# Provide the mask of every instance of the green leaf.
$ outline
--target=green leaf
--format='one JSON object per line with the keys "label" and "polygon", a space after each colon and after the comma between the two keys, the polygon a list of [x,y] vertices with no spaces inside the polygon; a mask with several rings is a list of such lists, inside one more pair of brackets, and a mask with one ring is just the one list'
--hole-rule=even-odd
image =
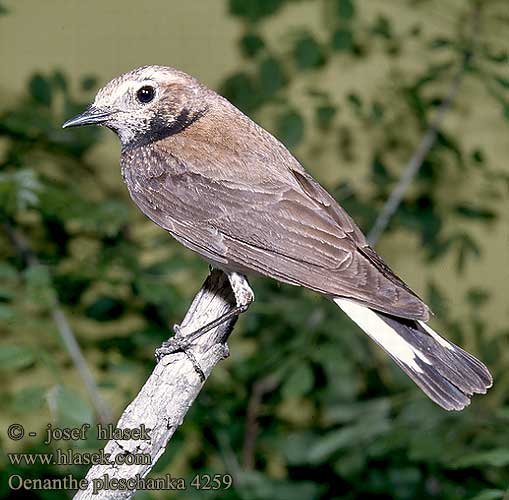
{"label": "green leaf", "polygon": [[411,26],[409,30],[409,35],[416,38],[420,37],[422,33],[422,25],[420,24],[415,24]]}
{"label": "green leaf", "polygon": [[325,57],[322,48],[314,38],[310,34],[306,34],[298,39],[294,47],[293,54],[294,58],[299,69],[306,69],[315,68],[323,65],[325,61]]}
{"label": "green leaf", "polygon": [[439,317],[443,319],[446,319],[448,315],[447,298],[441,289],[433,282],[429,282],[427,291],[428,303],[432,311]]}
{"label": "green leaf", "polygon": [[485,157],[483,151],[479,149],[476,149],[472,151],[471,156],[472,161],[482,166],[485,162]]}
{"label": "green leaf", "polygon": [[435,201],[426,194],[424,194],[412,201],[406,201],[401,204],[396,214],[397,221],[411,229],[419,232],[424,245],[434,252],[433,256],[437,257],[444,253],[450,243],[447,242],[440,245],[439,238],[442,222],[440,214],[436,209],[435,205]]}
{"label": "green leaf", "polygon": [[491,293],[487,289],[475,287],[469,289],[466,294],[466,300],[471,304],[476,307],[481,307],[487,303],[491,295]]}
{"label": "green leaf", "polygon": [[434,39],[433,39],[430,44],[430,48],[435,50],[436,49],[440,49],[450,47],[452,44],[450,40],[444,38],[438,37]]}
{"label": "green leaf", "polygon": [[350,51],[353,47],[353,36],[352,31],[346,28],[338,28],[333,34],[331,45],[334,50],[341,51]]}
{"label": "green leaf", "polygon": [[342,19],[349,20],[353,18],[355,13],[354,5],[353,0],[336,0],[337,4],[337,13]]}
{"label": "green leaf", "polygon": [[282,65],[280,61],[274,57],[267,57],[260,63],[259,70],[260,91],[265,98],[271,97],[286,85],[286,79]]}
{"label": "green leaf", "polygon": [[509,465],[509,448],[505,447],[482,452],[467,454],[455,462],[454,466],[457,468],[484,467],[482,466],[505,467]]}
{"label": "green leaf", "polygon": [[365,452],[361,449],[350,449],[340,455],[338,459],[334,461],[333,466],[334,471],[341,477],[347,480],[360,474],[367,461]]}
{"label": "green leaf", "polygon": [[365,418],[356,423],[328,433],[324,435],[314,443],[309,452],[309,462],[312,464],[318,464],[326,462],[334,454],[345,449],[357,447],[367,443],[372,439],[385,433],[391,428],[388,419],[375,419],[365,416]]}
{"label": "green leaf", "polygon": [[342,424],[360,421],[364,415],[370,415],[370,418],[376,419],[373,416],[381,420],[388,418],[391,407],[390,399],[386,398],[376,398],[364,402],[346,403],[331,406],[325,410],[324,421],[328,424]]}
{"label": "green leaf", "polygon": [[304,121],[302,116],[297,111],[289,110],[278,117],[276,124],[278,138],[288,147],[291,148],[297,146],[302,141],[304,134]]}
{"label": "green leaf", "polygon": [[446,61],[448,62],[431,64],[427,67],[423,73],[419,75],[414,84],[409,90],[410,91],[418,92],[420,90],[425,86],[438,80],[448,72],[452,65],[451,61]]}
{"label": "green leaf", "polygon": [[221,88],[221,94],[228,98],[229,100],[243,111],[249,114],[261,104],[262,100],[259,90],[256,87],[252,78],[246,72],[241,72],[233,75],[226,79]]}
{"label": "green leaf", "polygon": [[307,94],[312,97],[315,98],[320,99],[324,99],[324,100],[328,99],[328,93],[324,91],[314,88],[308,88],[307,90]]}
{"label": "green leaf", "polygon": [[362,115],[363,102],[361,97],[359,94],[353,93],[349,93],[347,96],[347,101],[355,115],[361,117]]}
{"label": "green leaf", "polygon": [[372,164],[372,173],[371,177],[374,183],[381,189],[383,189],[394,181],[394,176],[392,176],[380,155],[377,153],[373,159]]}
{"label": "green leaf", "polygon": [[391,40],[393,37],[391,25],[390,20],[386,17],[382,15],[378,15],[372,29],[373,34],[377,35],[387,40]]}
{"label": "green leaf", "polygon": [[159,305],[164,307],[165,303],[172,300],[171,296],[168,292],[168,283],[159,276],[151,273],[143,273],[138,276],[135,282],[137,296],[138,294],[146,301],[150,303]]}
{"label": "green leaf", "polygon": [[454,236],[454,241],[457,245],[458,252],[457,257],[457,271],[462,272],[465,268],[468,257],[474,257],[479,258],[481,254],[481,249],[477,243],[469,234],[465,233],[461,233]]}
{"label": "green leaf", "polygon": [[398,56],[401,52],[401,44],[399,40],[394,40],[394,41],[386,46],[386,53],[392,57],[394,57]]}
{"label": "green leaf", "polygon": [[265,500],[269,499],[288,500],[317,500],[319,497],[320,489],[319,485],[310,481],[294,480],[281,480],[274,479],[258,471],[250,471],[240,470],[237,476],[237,481],[235,487],[238,492],[238,497],[251,500]]}
{"label": "green leaf", "polygon": [[54,303],[56,297],[52,285],[48,267],[41,265],[32,265],[24,273],[25,278],[30,299],[37,304],[47,307]]}
{"label": "green leaf", "polygon": [[298,397],[304,396],[312,389],[314,382],[314,377],[312,369],[309,363],[304,361],[301,361],[294,370],[292,370],[282,386],[281,391],[283,398]]}
{"label": "green leaf", "polygon": [[69,188],[65,190],[53,185],[46,188],[40,197],[40,203],[46,219],[62,224],[69,222],[78,223],[81,229],[93,231],[111,237],[116,236],[124,225],[128,222],[129,217],[127,204],[123,201],[113,198],[107,198],[97,202],[93,202],[82,197],[78,189]]}
{"label": "green leaf", "polygon": [[487,60],[496,64],[504,64],[509,62],[509,52],[506,50],[501,50],[498,52],[492,52],[491,48],[483,44],[481,48],[483,55]]}
{"label": "green leaf", "polygon": [[371,115],[372,119],[375,124],[381,124],[385,113],[385,110],[383,104],[375,100],[372,104]]}
{"label": "green leaf", "polygon": [[67,79],[65,75],[62,71],[58,70],[54,70],[52,77],[52,81],[55,87],[59,88],[65,93],[67,92],[68,88],[68,84]]}
{"label": "green leaf", "polygon": [[10,404],[12,411],[19,413],[26,413],[38,410],[44,405],[47,392],[47,388],[43,386],[36,385],[32,386],[26,387],[16,391]]}
{"label": "green leaf", "polygon": [[86,308],[85,315],[97,321],[111,321],[117,319],[122,316],[125,310],[125,306],[124,302],[113,297],[102,296]]}
{"label": "green leaf", "polygon": [[498,88],[495,88],[491,83],[491,79],[485,78],[486,87],[488,92],[491,96],[500,106],[502,111],[502,115],[505,120],[509,121],[509,103],[505,97],[505,96],[500,93]]}
{"label": "green leaf", "polygon": [[50,392],[48,396],[50,399],[50,406],[56,408],[58,425],[64,427],[78,427],[85,423],[92,424],[94,420],[93,413],[88,403],[83,400],[77,393],[75,389],[71,389],[64,386],[55,386]]}
{"label": "green leaf", "polygon": [[62,304],[71,305],[75,305],[79,303],[83,294],[92,283],[92,278],[83,276],[77,273],[76,274],[70,273],[63,273],[53,276],[53,285],[58,295],[59,300]]}
{"label": "green leaf", "polygon": [[461,150],[456,140],[452,138],[449,134],[446,134],[442,131],[438,131],[436,137],[436,143],[435,147],[438,145],[443,147],[452,152],[456,157],[458,164],[460,167],[464,165],[464,163],[462,160],[462,155]]}
{"label": "green leaf", "polygon": [[50,81],[45,77],[37,72],[30,80],[29,83],[29,89],[30,93],[35,100],[41,104],[49,107],[51,103],[52,99],[52,90]]}
{"label": "green leaf", "polygon": [[[0,321],[6,323],[15,319],[16,315],[16,309],[8,305],[0,303]],[[0,301],[13,298],[7,294],[10,293],[6,290],[0,290]]]}
{"label": "green leaf", "polygon": [[469,498],[469,500],[504,500],[506,497],[506,491],[497,489],[487,489],[476,495],[473,497]]}
{"label": "green leaf", "polygon": [[[129,220],[129,211],[125,202],[123,201],[112,199],[107,199],[100,203],[96,204],[93,211],[95,226],[101,233],[111,237],[117,235],[120,230]],[[83,217],[84,213],[79,214]]]}
{"label": "green leaf", "polygon": [[6,262],[0,262],[0,282],[4,284],[8,281],[16,281],[18,277],[18,273],[15,267],[10,264]]}
{"label": "green leaf", "polygon": [[476,207],[469,205],[460,204],[455,207],[456,213],[461,216],[467,218],[474,219],[478,219],[486,221],[493,221],[496,217],[496,213],[491,210],[486,208]]}
{"label": "green leaf", "polygon": [[[154,496],[149,492],[144,490],[138,490],[135,495],[135,500],[154,500]],[[189,500],[192,500],[194,498],[192,493],[189,497]],[[160,458],[156,465],[158,465],[161,460]],[[166,452],[164,456],[167,454]]]}
{"label": "green leaf", "polygon": [[241,38],[240,43],[241,49],[244,55],[250,58],[255,56],[264,48],[265,44],[262,38],[258,34],[252,33],[247,33]]}
{"label": "green leaf", "polygon": [[[337,150],[340,157],[347,162],[351,162],[354,158],[355,137],[352,131],[352,129],[342,124],[338,129],[337,140]],[[356,198],[355,200],[351,200],[349,211],[358,209],[366,215],[365,207],[366,209],[368,204],[361,202]],[[350,203],[348,199],[342,201],[342,202]],[[374,214],[375,213],[370,206],[369,210]],[[360,208],[362,204],[363,208]],[[360,212],[356,213],[360,215]]]}
{"label": "green leaf", "polygon": [[82,90],[87,91],[94,89],[97,85],[97,78],[94,76],[86,76],[81,79],[81,86]]}
{"label": "green leaf", "polygon": [[293,432],[287,435],[285,435],[280,445],[280,447],[290,465],[303,465],[307,464],[309,451],[310,448],[314,443],[317,437],[314,433],[307,431],[301,431],[299,432]]}
{"label": "green leaf", "polygon": [[508,88],[509,90],[509,78],[507,78],[497,75],[495,75],[494,78],[495,82],[503,88],[507,90]]}
{"label": "green leaf", "polygon": [[4,345],[0,347],[0,369],[4,370],[17,369],[21,369],[33,364],[35,359],[32,349],[28,347],[19,345]]}
{"label": "green leaf", "polygon": [[39,181],[36,173],[32,170],[23,168],[10,173],[0,174],[0,206],[8,215],[14,215],[18,212],[26,211],[29,208],[37,206],[39,202],[39,195],[42,187]]}
{"label": "green leaf", "polygon": [[245,18],[251,21],[258,21],[275,13],[280,9],[283,4],[283,0],[265,0],[261,1],[257,0],[229,0],[229,11],[232,15]]}
{"label": "green leaf", "polygon": [[330,129],[333,120],[338,110],[337,107],[330,105],[320,105],[315,110],[315,116],[318,128],[323,129],[321,130],[326,130]]}

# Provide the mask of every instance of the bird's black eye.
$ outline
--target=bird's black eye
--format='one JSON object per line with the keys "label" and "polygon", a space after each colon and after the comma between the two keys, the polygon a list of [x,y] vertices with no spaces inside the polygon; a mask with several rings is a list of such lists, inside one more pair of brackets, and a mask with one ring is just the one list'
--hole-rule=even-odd
{"label": "bird's black eye", "polygon": [[151,86],[147,85],[140,88],[137,92],[137,98],[140,102],[145,104],[148,103],[154,99],[155,95],[155,88]]}

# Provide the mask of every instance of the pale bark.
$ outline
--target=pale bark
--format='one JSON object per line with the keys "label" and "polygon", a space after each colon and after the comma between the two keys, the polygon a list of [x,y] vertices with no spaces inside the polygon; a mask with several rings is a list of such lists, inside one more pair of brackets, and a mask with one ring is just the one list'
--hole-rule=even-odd
{"label": "pale bark", "polygon": [[[143,478],[147,475],[165,450],[168,443],[178,427],[182,424],[184,417],[198,395],[204,383],[194,365],[192,359],[198,364],[206,379],[216,364],[228,355],[226,341],[237,318],[233,318],[199,337],[185,352],[178,352],[165,356],[156,366],[153,372],[136,397],[128,406],[115,427],[122,429],[130,428],[139,429],[142,424],[149,430],[150,440],[110,440],[105,447],[105,453],[109,453],[111,462],[118,456],[146,454],[150,456],[150,464],[136,465],[96,465],[91,468],[86,477],[89,484],[87,490],[79,490],[74,497],[75,500],[91,499],[130,499],[134,494],[135,490],[102,490],[93,496],[93,486],[101,486],[100,482],[106,473],[110,479],[133,478],[138,474]],[[213,270],[194,299],[180,327],[184,337],[228,312],[235,306],[235,300],[226,275],[221,271]]]}

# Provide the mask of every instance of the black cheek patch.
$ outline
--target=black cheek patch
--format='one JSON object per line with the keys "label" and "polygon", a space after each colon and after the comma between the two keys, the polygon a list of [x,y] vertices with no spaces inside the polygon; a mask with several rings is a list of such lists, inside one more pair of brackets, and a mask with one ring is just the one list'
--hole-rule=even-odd
{"label": "black cheek patch", "polygon": [[148,117],[144,122],[144,126],[134,137],[129,143],[124,146],[123,150],[145,145],[162,140],[170,136],[177,134],[181,132],[201,118],[207,110],[198,112],[192,112],[187,108],[183,108],[177,116],[173,117],[167,115],[161,112],[157,112],[148,123]]}

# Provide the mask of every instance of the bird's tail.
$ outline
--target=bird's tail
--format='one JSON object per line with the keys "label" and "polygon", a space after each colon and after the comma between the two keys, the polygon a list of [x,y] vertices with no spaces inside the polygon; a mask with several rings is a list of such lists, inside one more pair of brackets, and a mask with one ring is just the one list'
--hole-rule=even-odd
{"label": "bird's tail", "polygon": [[469,405],[471,396],[475,393],[484,394],[492,384],[492,377],[486,366],[472,355],[444,339],[423,322],[401,318],[382,313],[346,299],[336,298],[335,302],[353,321],[387,352],[393,359],[432,400],[447,410],[461,410]]}

